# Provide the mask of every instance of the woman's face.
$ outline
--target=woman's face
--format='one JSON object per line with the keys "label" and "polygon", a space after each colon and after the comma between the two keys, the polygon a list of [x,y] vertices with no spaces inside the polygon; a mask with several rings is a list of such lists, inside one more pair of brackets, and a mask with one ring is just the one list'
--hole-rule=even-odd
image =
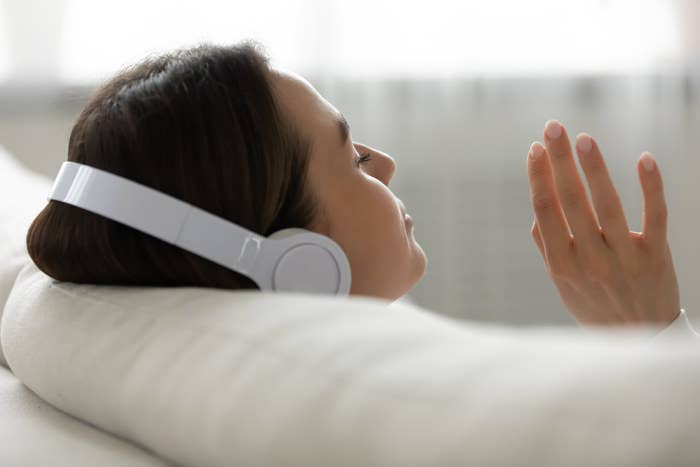
{"label": "woman's face", "polygon": [[275,69],[273,79],[276,95],[284,112],[297,126],[311,144],[309,179],[312,189],[318,196],[322,215],[310,229],[332,238],[346,252],[352,272],[351,295],[364,295],[394,300],[405,294],[424,274],[427,263],[426,255],[414,237],[412,222],[405,220],[406,211],[403,204],[388,187],[395,169],[395,162],[389,155],[363,144],[352,141],[349,129],[341,114],[314,89],[306,80],[295,74]]}

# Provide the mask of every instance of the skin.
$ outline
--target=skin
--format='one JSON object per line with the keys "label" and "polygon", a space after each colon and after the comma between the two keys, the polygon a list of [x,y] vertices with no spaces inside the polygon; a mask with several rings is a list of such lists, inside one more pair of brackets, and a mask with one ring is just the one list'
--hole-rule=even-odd
{"label": "skin", "polygon": [[535,219],[532,229],[532,236],[546,264],[549,274],[569,312],[582,324],[618,325],[628,323],[668,324],[680,314],[679,290],[667,237],[667,212],[661,175],[657,164],[649,153],[642,154],[637,165],[644,201],[643,232],[630,231],[616,190],[611,180],[599,147],[592,136],[582,133],[577,136],[575,148],[591,193],[592,203],[588,199],[583,182],[579,174],[566,130],[559,122],[550,119],[545,126],[544,146],[538,142],[533,143],[528,154],[528,173]]}
{"label": "skin", "polygon": [[338,124],[341,114],[303,78],[291,72],[275,69],[271,72],[273,88],[280,107],[310,143],[309,183],[319,202],[321,215],[308,229],[330,237],[342,248],[348,258],[352,274],[350,295],[360,295],[395,300],[409,291],[424,275],[427,265],[427,257],[415,238],[412,225],[405,220],[405,207],[388,186],[396,168],[394,159],[384,152],[348,138],[344,142]]}

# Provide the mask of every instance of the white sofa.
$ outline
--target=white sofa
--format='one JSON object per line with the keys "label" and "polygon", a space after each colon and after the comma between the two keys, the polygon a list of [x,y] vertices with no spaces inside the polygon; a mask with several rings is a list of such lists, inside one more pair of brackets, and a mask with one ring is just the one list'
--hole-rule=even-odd
{"label": "white sofa", "polygon": [[190,288],[149,288],[57,283],[36,269],[25,252],[24,237],[29,222],[44,204],[51,180],[29,172],[0,151],[0,294],[3,310],[0,339],[8,368],[0,367],[0,465],[287,466],[673,466],[700,466],[697,441],[700,424],[700,348],[698,341],[679,338],[650,340],[656,329],[594,331],[577,328],[536,327],[523,329],[455,321],[419,307],[365,298],[341,298]]}

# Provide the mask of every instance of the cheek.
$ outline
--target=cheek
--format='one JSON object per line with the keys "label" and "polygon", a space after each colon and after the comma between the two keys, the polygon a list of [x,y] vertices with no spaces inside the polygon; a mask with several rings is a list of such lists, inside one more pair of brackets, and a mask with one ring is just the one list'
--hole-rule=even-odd
{"label": "cheek", "polygon": [[405,225],[401,216],[400,209],[396,203],[392,194],[386,194],[383,190],[379,190],[358,208],[358,218],[362,218],[362,229],[371,241],[366,247],[370,248],[374,255],[385,257],[396,257],[405,253],[406,239]]}
{"label": "cheek", "polygon": [[400,208],[393,193],[380,181],[360,175],[363,179],[355,179],[352,184],[336,187],[343,196],[335,198],[334,229],[335,237],[354,263],[374,264],[383,273],[387,273],[390,266],[401,262],[407,255],[409,249],[408,234],[402,218]]}

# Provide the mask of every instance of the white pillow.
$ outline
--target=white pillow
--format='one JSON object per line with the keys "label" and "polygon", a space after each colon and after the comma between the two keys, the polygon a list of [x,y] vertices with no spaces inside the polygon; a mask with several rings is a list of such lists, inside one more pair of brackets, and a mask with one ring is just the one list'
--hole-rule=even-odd
{"label": "white pillow", "polygon": [[[0,146],[0,321],[1,319],[5,302],[20,269],[30,260],[26,247],[26,234],[29,226],[38,213],[47,203],[46,198],[50,191],[52,181],[25,168],[10,155],[5,149]],[[5,360],[0,341],[0,365],[7,366]]]}
{"label": "white pillow", "polygon": [[145,447],[174,462],[192,466],[483,466],[563,466],[700,465],[697,437],[700,426],[700,348],[695,341],[649,346],[646,334],[629,331],[584,333],[575,328],[541,328],[519,329],[456,322],[411,305],[386,306],[386,302],[365,298],[344,298],[192,288],[159,288],[83,285],[54,282],[30,264],[21,271],[7,303],[1,334],[7,358],[15,375],[42,398],[69,414]]}

